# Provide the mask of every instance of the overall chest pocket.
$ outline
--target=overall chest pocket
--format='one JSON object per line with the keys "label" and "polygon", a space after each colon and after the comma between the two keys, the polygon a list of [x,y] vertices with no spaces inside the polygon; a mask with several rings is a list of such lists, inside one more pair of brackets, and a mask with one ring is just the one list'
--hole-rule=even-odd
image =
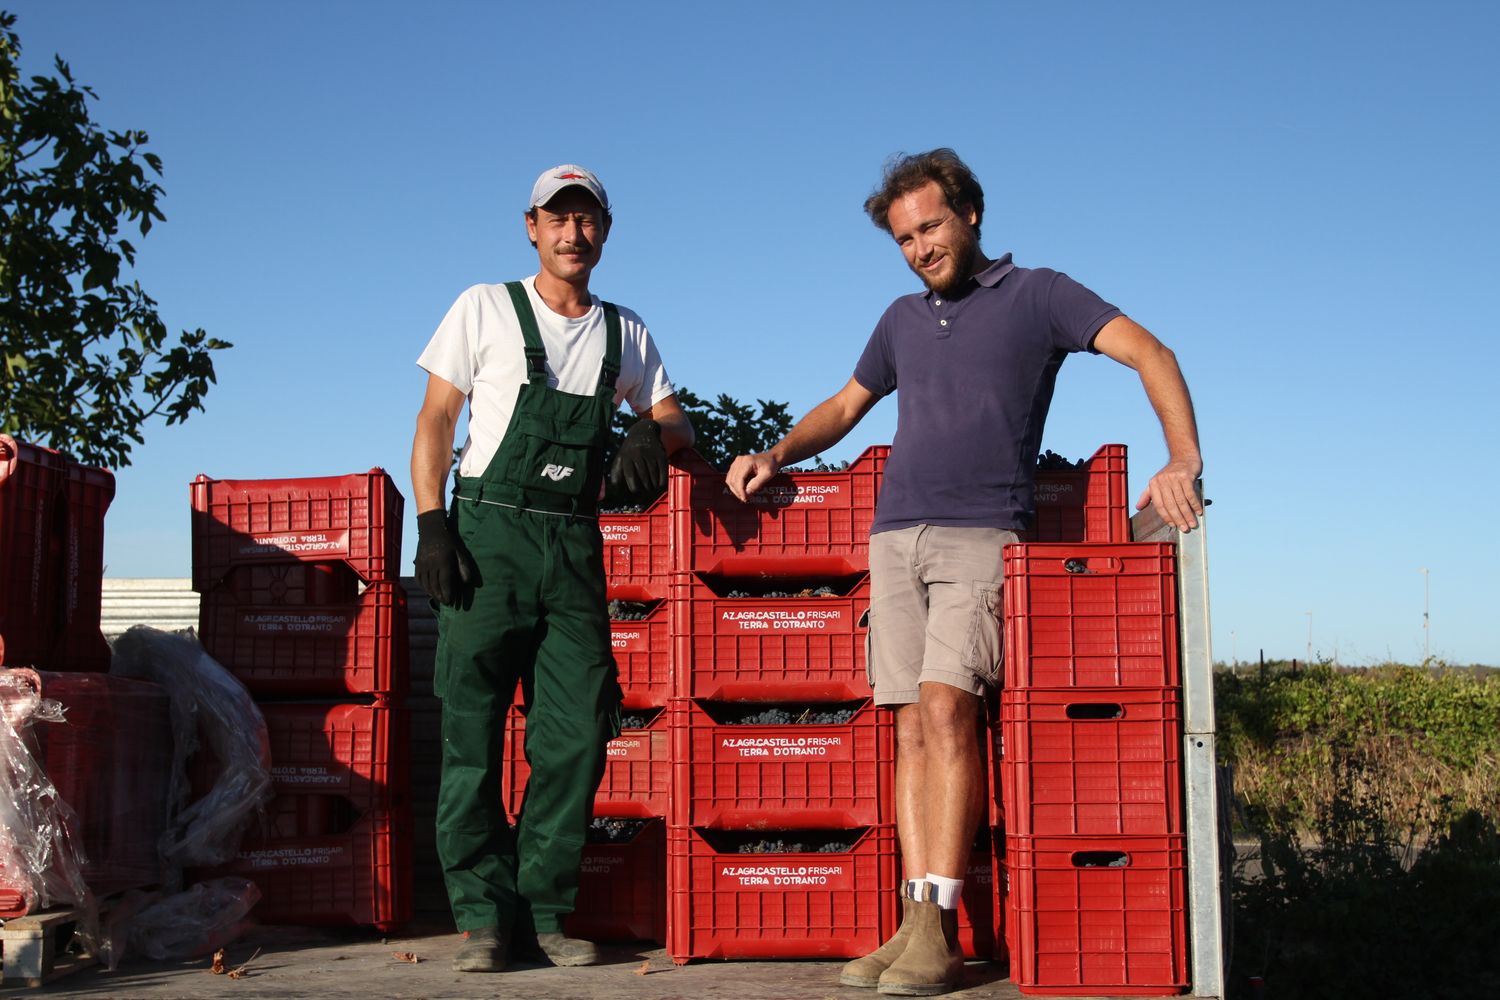
{"label": "overall chest pocket", "polygon": [[596,467],[602,460],[601,434],[598,415],[592,414],[581,420],[577,415],[518,412],[512,432],[515,436],[509,471],[511,482],[528,491],[537,491],[568,498],[582,497],[592,480],[597,485]]}

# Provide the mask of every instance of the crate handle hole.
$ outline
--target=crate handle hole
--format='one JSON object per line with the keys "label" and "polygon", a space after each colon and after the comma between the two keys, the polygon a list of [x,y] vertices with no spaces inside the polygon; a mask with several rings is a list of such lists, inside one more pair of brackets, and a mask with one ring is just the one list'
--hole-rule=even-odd
{"label": "crate handle hole", "polygon": [[1073,853],[1071,860],[1074,867],[1079,868],[1118,868],[1128,866],[1128,856],[1125,852],[1115,851],[1081,851]]}
{"label": "crate handle hole", "polygon": [[1111,557],[1096,557],[1076,556],[1066,559],[1063,563],[1063,570],[1070,574],[1084,574],[1117,573],[1121,572],[1123,568],[1121,560]]}
{"label": "crate handle hole", "polygon": [[1123,706],[1117,703],[1082,703],[1066,705],[1065,714],[1068,719],[1083,721],[1112,720],[1122,718],[1124,714]]}

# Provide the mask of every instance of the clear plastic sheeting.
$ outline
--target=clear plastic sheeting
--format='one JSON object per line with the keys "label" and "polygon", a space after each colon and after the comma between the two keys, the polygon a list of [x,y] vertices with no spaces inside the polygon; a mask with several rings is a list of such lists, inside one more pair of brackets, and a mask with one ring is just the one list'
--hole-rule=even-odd
{"label": "clear plastic sheeting", "polygon": [[143,955],[154,960],[181,960],[208,954],[232,942],[252,924],[249,913],[261,896],[260,890],[250,881],[237,877],[224,877],[196,884],[187,890],[146,905],[132,916],[128,923],[128,948],[132,955]]}
{"label": "clear plastic sheeting", "polygon": [[89,946],[97,942],[97,912],[95,899],[81,872],[87,861],[73,839],[76,817],[37,761],[25,736],[30,726],[65,722],[63,708],[58,702],[41,698],[41,680],[35,671],[23,668],[0,669],[0,905],[10,917],[56,905],[72,905],[85,911],[79,934]]}
{"label": "clear plastic sheeting", "polygon": [[155,681],[169,693],[174,741],[170,796],[174,803],[186,803],[190,794],[186,762],[203,746],[220,764],[215,784],[207,793],[176,813],[159,845],[163,859],[171,868],[218,866],[237,854],[244,831],[272,796],[270,748],[264,719],[244,685],[204,651],[192,629],[171,632],[136,625],[115,640],[112,674]]}

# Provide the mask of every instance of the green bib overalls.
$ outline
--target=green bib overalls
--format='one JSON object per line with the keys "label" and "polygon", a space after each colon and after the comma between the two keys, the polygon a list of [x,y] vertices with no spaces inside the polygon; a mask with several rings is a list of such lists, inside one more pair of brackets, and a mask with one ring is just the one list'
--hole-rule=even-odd
{"label": "green bib overalls", "polygon": [[[567,394],[547,386],[545,351],[524,285],[507,283],[523,334],[528,372],[500,448],[480,478],[456,477],[453,515],[457,536],[473,557],[478,578],[465,587],[457,607],[440,606],[434,688],[442,703],[442,780],[437,805],[437,849],[458,930],[512,926],[528,912],[537,932],[559,931],[559,920],[574,909],[580,859],[609,740],[619,733],[621,691],[611,647],[597,507],[621,353],[619,311],[605,303],[606,347],[597,389],[593,395]],[[505,719],[520,680],[528,709],[524,749],[531,771],[518,825],[512,830],[502,810],[501,766]]]}

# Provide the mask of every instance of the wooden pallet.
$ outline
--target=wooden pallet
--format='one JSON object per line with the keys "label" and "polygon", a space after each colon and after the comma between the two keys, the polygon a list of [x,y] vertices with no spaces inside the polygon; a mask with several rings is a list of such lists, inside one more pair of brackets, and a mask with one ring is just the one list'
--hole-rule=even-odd
{"label": "wooden pallet", "polygon": [[85,915],[84,909],[58,908],[6,920],[0,930],[0,984],[36,987],[98,962],[98,957],[84,950],[75,933]]}

